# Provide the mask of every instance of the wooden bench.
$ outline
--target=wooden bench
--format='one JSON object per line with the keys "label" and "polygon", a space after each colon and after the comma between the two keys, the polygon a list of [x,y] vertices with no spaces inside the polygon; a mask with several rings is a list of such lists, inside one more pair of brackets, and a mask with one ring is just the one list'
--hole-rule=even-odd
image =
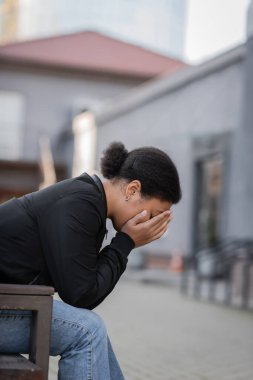
{"label": "wooden bench", "polygon": [[41,368],[27,359],[21,355],[17,354],[0,354],[0,380],[13,379],[36,380],[43,380],[43,372]]}
{"label": "wooden bench", "polygon": [[29,360],[18,353],[8,354],[10,353],[0,353],[0,380],[18,379],[31,380],[48,380],[48,374],[50,342],[53,295],[55,291],[53,287],[34,285],[0,284],[0,310],[32,310],[32,322],[30,338]]}

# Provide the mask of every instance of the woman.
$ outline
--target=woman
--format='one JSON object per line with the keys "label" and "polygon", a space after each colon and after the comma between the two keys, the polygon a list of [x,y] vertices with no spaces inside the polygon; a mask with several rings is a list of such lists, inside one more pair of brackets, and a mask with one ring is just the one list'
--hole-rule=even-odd
{"label": "woman", "polygon": [[[141,246],[161,237],[167,229],[172,217],[170,207],[182,198],[178,173],[174,164],[167,154],[155,147],[142,147],[128,152],[121,142],[113,142],[104,152],[101,162],[101,170],[105,179],[103,183],[97,175],[91,176],[84,172],[80,176],[62,181],[43,189],[18,198],[13,198],[0,206],[0,283],[7,283],[52,285],[59,294],[62,301],[54,300],[52,316],[50,356],[60,355],[58,379],[65,380],[73,379],[78,380],[90,379],[95,380],[120,380],[124,379],[121,369],[114,353],[102,318],[92,310],[104,300],[113,289],[126,267],[129,253],[136,247]],[[31,321],[31,311],[12,311],[2,310],[0,314],[0,352],[14,352],[27,353],[29,345],[29,329]],[[110,218],[117,233],[110,243],[100,250],[106,232],[106,218]]]}

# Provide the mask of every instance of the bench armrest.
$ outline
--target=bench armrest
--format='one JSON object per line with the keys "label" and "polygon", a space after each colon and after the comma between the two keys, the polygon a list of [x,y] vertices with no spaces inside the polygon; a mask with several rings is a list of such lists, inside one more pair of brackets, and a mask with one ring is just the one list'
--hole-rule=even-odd
{"label": "bench armrest", "polygon": [[0,284],[0,294],[25,295],[35,295],[46,296],[53,295],[55,291],[53,287],[41,285],[30,285],[10,284]]}

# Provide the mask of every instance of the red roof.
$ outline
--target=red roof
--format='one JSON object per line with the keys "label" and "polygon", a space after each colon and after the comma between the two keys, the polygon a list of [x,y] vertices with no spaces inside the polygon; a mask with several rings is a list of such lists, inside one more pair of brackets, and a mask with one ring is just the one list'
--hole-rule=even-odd
{"label": "red roof", "polygon": [[145,49],[101,34],[96,32],[88,31],[79,33],[8,44],[0,46],[0,60],[10,62],[35,65],[97,73],[99,72],[114,75],[120,75],[134,77],[142,77],[149,78],[164,73],[169,73],[184,66],[183,62]]}

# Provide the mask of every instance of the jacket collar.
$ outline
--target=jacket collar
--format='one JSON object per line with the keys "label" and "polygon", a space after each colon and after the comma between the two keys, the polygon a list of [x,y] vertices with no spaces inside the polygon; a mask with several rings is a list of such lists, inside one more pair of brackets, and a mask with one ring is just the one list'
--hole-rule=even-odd
{"label": "jacket collar", "polygon": [[105,218],[107,218],[107,211],[108,213],[107,206],[107,202],[106,195],[103,184],[102,183],[102,182],[99,177],[95,174],[91,177],[97,186],[102,196],[103,202],[104,204]]}

